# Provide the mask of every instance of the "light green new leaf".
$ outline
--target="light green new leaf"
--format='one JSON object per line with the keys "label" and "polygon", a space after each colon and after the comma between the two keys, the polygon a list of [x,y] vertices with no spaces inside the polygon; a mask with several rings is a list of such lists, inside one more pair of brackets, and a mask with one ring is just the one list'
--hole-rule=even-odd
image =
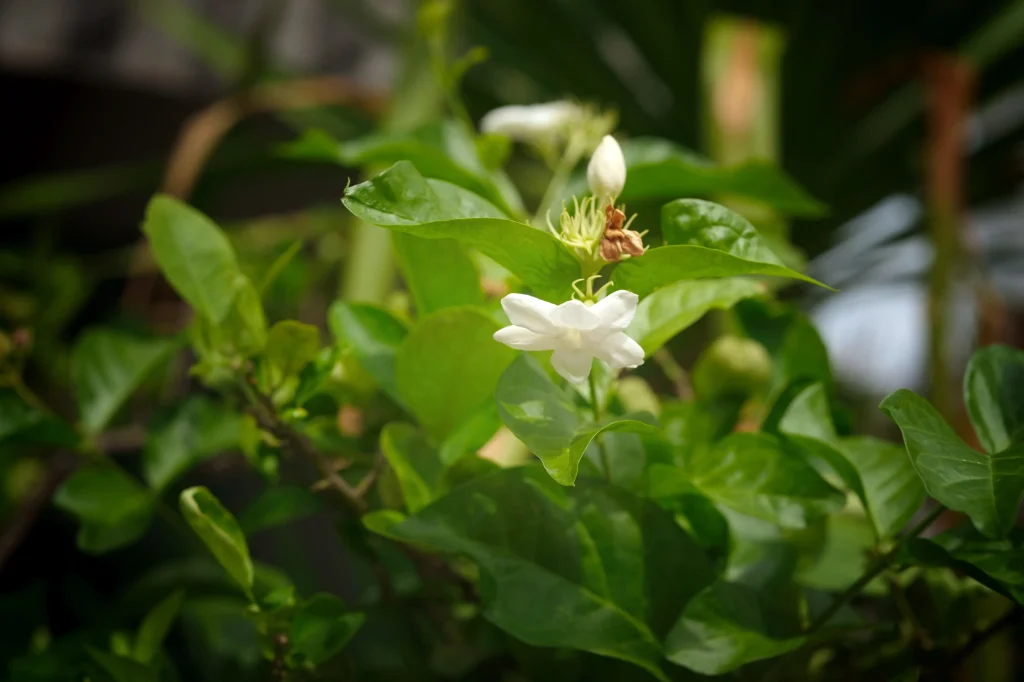
{"label": "light green new leaf", "polygon": [[457,241],[452,239],[425,239],[396,231],[392,236],[398,263],[418,314],[424,316],[443,308],[483,304],[484,298],[480,285],[480,276],[475,263]]}
{"label": "light green new leaf", "polygon": [[441,551],[468,555],[481,570],[480,588],[484,614],[490,621],[518,639],[535,646],[574,648],[628,661],[643,667],[661,680],[668,680],[660,668],[663,638],[688,600],[712,581],[712,572],[701,550],[672,518],[649,502],[602,483],[591,483],[571,488],[559,487],[539,468],[526,467],[495,472],[465,484],[387,531],[394,537]]}
{"label": "light green new leaf", "polygon": [[512,272],[539,296],[548,300],[562,302],[570,296],[572,283],[580,277],[579,265],[567,248],[550,233],[504,217],[499,210],[476,195],[443,181],[424,179],[412,164],[403,161],[369,181],[347,188],[343,201],[346,207],[362,221],[427,239],[456,239],[465,246],[475,248]]}
{"label": "light green new leaf", "polygon": [[392,423],[385,426],[381,433],[381,450],[397,477],[407,509],[411,513],[415,513],[433,501],[439,489],[443,466],[436,451],[419,431],[413,425],[402,423]]}
{"label": "light green new leaf", "polygon": [[205,487],[193,487],[181,492],[179,504],[183,516],[193,530],[197,534],[228,574],[243,590],[251,600],[254,577],[254,570],[245,538],[236,520]]}
{"label": "light green new leaf", "polygon": [[17,444],[29,444],[52,445],[62,447],[73,447],[78,441],[78,436],[70,426],[58,417],[37,406],[28,403],[13,389],[3,387],[0,391],[0,445]]}
{"label": "light green new leaf", "polygon": [[1024,444],[990,455],[979,453],[962,441],[928,401],[908,390],[902,389],[884,399],[880,406],[900,427],[909,457],[928,494],[952,510],[967,514],[980,532],[989,537],[997,539],[1006,536],[1014,526],[1021,501],[1024,496]]}
{"label": "light green new leaf", "polygon": [[144,665],[150,663],[161,647],[163,642],[177,617],[185,595],[184,590],[177,590],[153,607],[143,620],[136,635],[133,650],[133,658]]}
{"label": "light green new leaf", "polygon": [[401,404],[402,400],[399,394],[395,374],[395,360],[398,350],[408,334],[406,326],[387,311],[372,305],[337,301],[331,307],[328,313],[328,320],[332,333],[336,338],[350,345],[358,362],[385,393]]}
{"label": "light green new leaf", "polygon": [[627,180],[621,198],[627,202],[688,196],[709,196],[727,194],[754,200],[784,213],[807,216],[821,215],[825,210],[823,206],[773,163],[753,159],[740,165],[727,167],[717,166],[708,160],[665,140],[653,138],[635,138],[622,143],[622,147],[627,167]]}
{"label": "light green new leaf", "polygon": [[96,434],[104,429],[122,405],[160,363],[167,359],[178,343],[170,339],[144,338],[112,329],[95,329],[86,332],[79,339],[72,353],[73,370],[72,379],[82,425],[89,434]]}
{"label": "light green new leaf", "polygon": [[135,660],[106,652],[87,646],[86,650],[94,661],[109,675],[114,682],[159,682],[160,678],[159,671],[155,668],[143,664]]}
{"label": "light green new leaf", "polygon": [[395,375],[399,395],[430,436],[440,441],[477,412],[492,397],[500,375],[517,355],[515,351],[493,340],[493,334],[500,327],[484,311],[474,308],[447,308],[422,319],[404,341],[395,358]]}
{"label": "light green new leaf", "polygon": [[298,666],[303,664],[320,665],[340,652],[362,625],[365,618],[364,614],[349,611],[343,602],[331,594],[321,593],[313,596],[296,609],[291,621],[288,638],[289,642],[288,661],[290,666]]}
{"label": "light green new leaf", "polygon": [[569,394],[556,386],[531,356],[523,355],[508,367],[498,384],[495,395],[501,420],[541,461],[552,478],[562,485],[573,486],[578,474],[580,462],[588,446],[601,433],[607,431],[657,435],[658,429],[648,423],[634,419],[624,419],[600,425],[588,424],[580,417]]}
{"label": "light green new leaf", "polygon": [[680,281],[661,288],[640,301],[627,333],[642,346],[648,356],[713,309],[729,309],[738,301],[758,295],[763,288],[755,280],[735,278],[733,279]]}
{"label": "light green new leaf", "polygon": [[965,404],[981,444],[991,453],[1003,451],[1012,445],[1024,442],[1024,351],[1003,346],[991,346],[979,350],[971,359],[967,369],[964,381]]}
{"label": "light green new leaf", "polygon": [[274,486],[268,488],[238,515],[238,526],[248,535],[264,529],[283,525],[318,513],[323,507],[322,498],[306,487],[294,486]]}
{"label": "light green new leaf", "polygon": [[296,375],[310,362],[315,358],[320,348],[320,333],[317,327],[292,320],[284,320],[275,324],[269,331],[264,356],[269,366],[271,388],[277,387],[285,380]]}
{"label": "light green new leaf", "polygon": [[789,404],[778,425],[778,431],[802,447],[808,454],[825,462],[862,501],[880,537],[889,538],[898,533],[912,517],[924,501],[925,490],[904,451],[897,445],[868,437],[840,439],[836,433],[832,421],[827,392],[823,384],[815,383],[802,390]]}
{"label": "light green new leaf", "polygon": [[670,661],[705,675],[721,675],[734,670],[748,663],[782,655],[800,646],[805,639],[801,637],[777,639],[769,635],[769,621],[761,611],[758,592],[744,585],[719,582],[704,590],[691,601],[666,639],[665,654]]}
{"label": "light green new leaf", "polygon": [[222,405],[201,394],[189,398],[169,415],[149,428],[142,456],[143,477],[152,489],[162,490],[193,466],[217,454],[240,447],[241,433],[241,415],[228,410]]}
{"label": "light green new leaf", "polygon": [[110,465],[95,464],[79,468],[65,480],[55,493],[53,500],[55,506],[75,516],[80,524],[77,540],[78,546],[84,551],[96,554],[104,553],[135,541],[147,530],[155,508],[155,501],[151,493],[121,470]]}
{"label": "light green new leaf", "polygon": [[671,479],[682,477],[708,498],[739,513],[765,520],[786,528],[803,529],[812,521],[842,508],[845,503],[844,496],[825,482],[794,448],[775,437],[764,433],[734,433],[719,441],[713,448],[697,449],[690,453],[683,470],[662,465],[652,467],[650,479],[666,486]]}
{"label": "light green new leaf", "polygon": [[661,225],[667,246],[650,249],[641,257],[630,259],[619,264],[611,276],[617,286],[635,292],[642,298],[657,289],[677,281],[750,275],[787,277],[823,286],[815,280],[785,266],[768,247],[755,228],[743,217],[718,204],[700,200],[680,199],[667,204],[662,208]]}
{"label": "light green new leaf", "polygon": [[233,250],[225,234],[206,216],[181,201],[166,195],[157,195],[150,201],[142,229],[149,239],[154,258],[170,284],[196,311],[215,323],[223,321],[232,307],[235,297],[237,277],[240,273]]}

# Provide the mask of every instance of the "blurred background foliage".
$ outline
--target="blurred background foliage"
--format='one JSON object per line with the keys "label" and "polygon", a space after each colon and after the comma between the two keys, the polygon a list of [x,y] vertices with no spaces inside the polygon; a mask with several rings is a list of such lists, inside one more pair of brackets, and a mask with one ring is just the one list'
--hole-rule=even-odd
{"label": "blurred background foliage", "polygon": [[[573,97],[617,110],[626,137],[658,136],[729,165],[750,157],[776,161],[828,209],[784,221],[763,206],[743,206],[760,228],[793,241],[792,261],[806,260],[811,275],[842,290],[841,294],[798,293],[820,327],[841,380],[867,420],[879,396],[902,386],[920,388],[958,376],[975,342],[1021,344],[1024,300],[1024,2],[951,0],[902,3],[856,0],[774,2],[690,0],[468,0],[459,5],[445,35],[416,26],[416,2],[407,0],[0,0],[0,89],[5,122],[0,186],[0,323],[14,349],[32,349],[25,372],[51,405],[67,407],[70,341],[97,322],[169,332],[181,329],[183,310],[140,244],[138,225],[147,199],[157,189],[183,197],[228,228],[242,261],[257,274],[279,265],[267,295],[267,314],[320,324],[335,297],[384,301],[401,309],[387,237],[356,223],[337,201],[343,188],[387,160],[352,153],[313,164],[290,143],[311,127],[346,141],[374,132],[419,131],[430,139],[448,95],[431,70],[430,50],[473,55],[460,88],[466,115],[474,120],[497,105]],[[174,542],[150,539],[126,552],[83,561],[68,521],[42,508],[31,531],[16,526],[33,490],[50,475],[30,458],[3,461],[0,614],[19,613],[0,627],[0,660],[47,647],[53,638],[89,622],[97,632],[137,621],[169,575],[143,571],[159,558],[181,555]],[[182,679],[244,679],[264,665],[253,634],[237,616],[238,603],[213,565],[177,565],[204,595],[187,603],[179,646],[196,669],[180,671]],[[299,586],[327,588],[350,597],[362,565],[337,549],[319,549],[311,562],[310,541],[332,531],[325,519],[312,519],[295,532],[258,535],[257,555],[274,555]],[[382,675],[417,669],[419,636],[431,623],[403,622],[374,624],[406,635],[408,651],[360,649]],[[510,170],[535,206],[548,179],[542,162],[514,150]],[[945,156],[934,119],[959,96],[965,132]],[[617,679],[618,663],[575,655],[564,665]],[[243,469],[229,458],[212,462],[199,474],[216,482],[224,472]],[[254,484],[215,490],[228,504],[253,498]],[[449,660],[432,663],[454,676],[467,663],[453,643]],[[674,342],[680,357],[692,361],[696,329]],[[562,679],[548,657],[539,657],[535,679]],[[948,316],[928,316],[929,289],[948,303]],[[157,392],[178,393],[174,371],[151,381]],[[954,253],[936,278],[928,279],[938,253]],[[658,216],[656,199],[637,201],[648,217]],[[950,95],[949,73],[963,74],[959,94]],[[752,132],[731,146],[730,125]],[[138,449],[138,434],[126,433],[123,450]],[[728,88],[746,76],[762,89]],[[950,215],[954,230],[935,230]],[[488,628],[480,638],[504,638]]]}

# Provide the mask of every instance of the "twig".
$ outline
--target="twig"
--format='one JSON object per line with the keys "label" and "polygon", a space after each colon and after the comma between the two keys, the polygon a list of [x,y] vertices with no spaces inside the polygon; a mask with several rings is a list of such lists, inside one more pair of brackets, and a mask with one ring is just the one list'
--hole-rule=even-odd
{"label": "twig", "polygon": [[1002,630],[1024,621],[1024,610],[1015,605],[1008,612],[985,628],[977,632],[959,649],[953,652],[949,656],[929,667],[929,672],[935,672],[948,671],[961,664],[965,661],[979,648]]}

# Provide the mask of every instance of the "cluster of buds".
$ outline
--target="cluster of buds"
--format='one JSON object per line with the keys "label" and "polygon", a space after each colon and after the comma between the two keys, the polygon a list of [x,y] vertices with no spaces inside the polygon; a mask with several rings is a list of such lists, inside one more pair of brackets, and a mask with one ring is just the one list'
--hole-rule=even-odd
{"label": "cluster of buds", "polygon": [[618,262],[623,254],[635,257],[642,255],[645,250],[642,240],[643,234],[628,229],[633,217],[627,222],[625,212],[614,203],[624,187],[626,179],[626,164],[621,148],[613,137],[605,136],[595,151],[588,166],[587,173],[588,183],[599,206],[604,206],[604,227],[601,237],[599,248],[600,257],[607,262]]}
{"label": "cluster of buds", "polygon": [[489,112],[481,119],[480,128],[483,133],[503,136],[534,148],[551,168],[561,165],[560,159],[567,160],[570,167],[597,144],[599,140],[615,127],[617,117],[614,112],[602,111],[593,106],[566,100],[561,100],[540,104],[503,106]]}

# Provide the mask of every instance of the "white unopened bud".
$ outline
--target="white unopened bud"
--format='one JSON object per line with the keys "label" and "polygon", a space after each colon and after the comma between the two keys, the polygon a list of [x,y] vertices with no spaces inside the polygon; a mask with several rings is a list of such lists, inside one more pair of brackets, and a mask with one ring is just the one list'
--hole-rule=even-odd
{"label": "white unopened bud", "polygon": [[626,165],[621,148],[615,139],[609,135],[605,135],[592,156],[587,169],[587,177],[590,188],[594,196],[600,201],[606,201],[613,202],[623,189],[626,179]]}
{"label": "white unopened bud", "polygon": [[581,115],[579,105],[569,101],[555,101],[550,103],[522,106],[515,105],[500,107],[487,113],[480,121],[481,132],[500,134],[519,141],[532,142],[566,133]]}

